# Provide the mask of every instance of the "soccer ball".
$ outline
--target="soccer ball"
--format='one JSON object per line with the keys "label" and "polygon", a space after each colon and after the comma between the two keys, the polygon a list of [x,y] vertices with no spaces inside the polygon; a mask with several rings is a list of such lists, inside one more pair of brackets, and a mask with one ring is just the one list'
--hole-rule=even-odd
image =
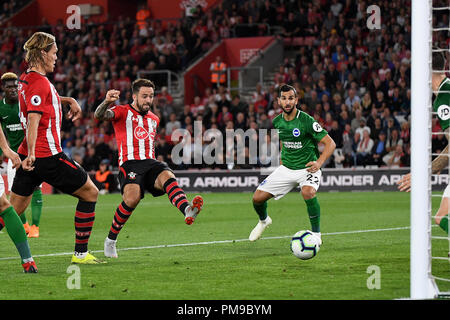
{"label": "soccer ball", "polygon": [[301,230],[294,234],[291,240],[290,247],[293,254],[298,258],[303,260],[307,260],[312,258],[317,255],[318,251],[319,251],[321,242],[319,238],[310,231],[308,230]]}

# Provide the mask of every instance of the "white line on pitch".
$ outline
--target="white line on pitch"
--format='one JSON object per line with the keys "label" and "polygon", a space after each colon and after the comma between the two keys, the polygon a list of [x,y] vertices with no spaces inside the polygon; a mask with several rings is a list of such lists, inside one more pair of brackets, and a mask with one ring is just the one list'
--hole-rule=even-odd
{"label": "white line on pitch", "polygon": [[[134,247],[117,249],[117,251],[142,250],[147,249],[167,248],[174,247],[194,246],[199,245],[221,244],[228,243],[242,242],[249,241],[248,239],[237,239],[235,240],[223,240],[200,242],[189,243],[173,244],[166,244],[150,246]],[[388,231],[403,230],[410,229],[410,227],[393,227],[395,228],[374,229],[364,230],[346,231],[340,232],[322,233],[322,236],[336,235],[351,234],[363,233],[376,232]],[[64,253],[45,254],[37,255],[32,256],[34,257],[52,257],[57,256],[72,255],[74,252],[66,252]],[[264,237],[259,240],[269,240],[289,238],[293,235],[288,235],[284,236]],[[17,257],[6,257],[4,258],[0,258],[0,261],[4,260],[8,260],[17,259]],[[92,253],[99,253],[103,252],[103,250],[93,250]]]}

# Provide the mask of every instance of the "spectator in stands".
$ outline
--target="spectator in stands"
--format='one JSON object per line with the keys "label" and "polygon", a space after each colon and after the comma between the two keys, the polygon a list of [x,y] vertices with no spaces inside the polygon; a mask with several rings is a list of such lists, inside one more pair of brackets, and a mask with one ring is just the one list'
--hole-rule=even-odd
{"label": "spectator in stands", "polygon": [[393,156],[394,156],[397,146],[403,146],[403,142],[401,138],[399,137],[398,130],[396,129],[392,129],[390,137],[387,138],[386,147],[385,146],[387,153],[383,158],[383,162],[387,165]]}
{"label": "spectator in stands", "polygon": [[[177,120],[176,113],[174,113],[174,112],[170,114],[169,119],[165,127],[166,131],[166,136],[171,136],[173,132],[174,131],[181,128],[181,124],[180,121]],[[168,141],[170,141],[169,139]]]}
{"label": "spectator in stands", "polygon": [[327,130],[330,136],[336,144],[336,148],[343,148],[343,132],[340,128],[337,120],[332,120],[332,122],[330,130]]}
{"label": "spectator in stands", "polygon": [[[149,25],[140,31],[138,26],[123,19],[103,24],[83,24],[80,30],[67,30],[62,20],[53,26],[44,21],[39,29],[56,34],[61,41],[56,71],[52,76],[58,91],[77,98],[86,118],[90,118],[92,107],[98,104],[97,99],[111,87],[125,87],[121,97],[121,103],[129,103],[130,91],[122,75],[134,80],[140,70],[156,70],[162,67],[169,67],[175,70],[185,69],[197,57],[208,49],[211,44],[232,36],[230,28],[241,22],[270,23],[270,30],[280,30],[288,19],[289,13],[294,13],[304,45],[294,48],[298,53],[293,71],[289,65],[291,59],[283,59],[280,76],[284,79],[274,79],[272,85],[275,90],[280,83],[291,81],[299,90],[301,109],[306,112],[318,112],[317,118],[326,119],[329,112],[342,129],[355,117],[354,101],[346,104],[352,88],[357,96],[364,93],[360,103],[362,114],[371,130],[372,140],[378,140],[380,130],[377,118],[381,119],[383,128],[387,129],[390,117],[394,119],[394,128],[400,129],[399,121],[403,123],[400,137],[404,142],[405,158],[409,147],[408,128],[404,124],[410,113],[410,56],[411,8],[403,6],[401,1],[395,0],[379,4],[383,14],[383,27],[379,34],[365,32],[365,5],[361,3],[338,1],[252,1],[245,0],[238,2],[225,0],[217,6],[230,10],[213,9],[210,13],[200,12],[174,23],[163,24],[159,21],[149,20]],[[246,101],[241,94],[239,103],[249,103],[248,112],[233,108],[229,92],[222,86],[216,92],[219,99],[211,102],[207,95],[200,98],[206,110],[195,117],[189,112],[181,112],[184,106],[172,105],[179,116],[180,125],[191,127],[194,120],[200,115],[206,128],[217,126],[217,118],[223,106],[227,106],[234,118],[242,111],[251,126],[252,121],[261,125],[263,118],[273,119],[279,112],[275,96],[264,95],[267,105],[264,112],[255,112],[255,101]],[[0,73],[11,71],[21,72],[24,68],[20,52],[27,29],[5,28],[0,31]],[[87,149],[83,165],[89,162],[89,144],[98,149],[96,138],[100,125],[95,123],[87,125],[88,120],[74,123],[63,121],[62,135],[65,151],[69,151],[79,136],[73,128],[83,128],[82,145]],[[158,95],[155,104],[161,117],[160,131],[165,131],[171,115]],[[21,0],[10,1],[0,15],[9,15],[20,7]],[[320,81],[326,82],[324,87],[333,99],[325,99]],[[108,148],[99,148],[111,151],[110,142],[104,141]],[[444,32],[437,32],[437,39],[444,37]],[[448,17],[437,20],[444,25]],[[353,138],[351,130],[343,130],[349,135]]]}
{"label": "spectator in stands", "polygon": [[166,101],[167,105],[171,105],[172,106],[174,101],[173,98],[169,92],[168,93],[168,88],[165,86],[164,85],[161,89],[161,90],[156,96],[159,102],[162,99]]}
{"label": "spectator in stands", "polygon": [[83,164],[83,168],[89,173],[90,172],[94,172],[96,171],[98,167],[100,162],[100,158],[95,154],[95,149],[93,145],[89,144],[86,149],[86,154],[84,158]]}
{"label": "spectator in stands", "polygon": [[214,88],[218,89],[219,86],[224,86],[226,83],[226,74],[227,66],[225,62],[223,62],[221,56],[216,56],[216,58],[215,62],[211,63],[210,67],[211,77],[211,84],[212,88]]}
{"label": "spectator in stands", "polygon": [[69,156],[73,159],[77,156],[81,157],[79,158],[84,158],[86,152],[86,148],[84,147],[82,143],[82,139],[79,138],[75,140],[75,144],[71,150],[71,156]]}
{"label": "spectator in stands", "polygon": [[354,104],[356,103],[360,103],[361,101],[360,97],[356,94],[356,90],[352,88],[351,87],[348,91],[348,96],[345,101],[345,104],[348,106],[349,110],[353,110]]}
{"label": "spectator in stands", "polygon": [[117,186],[116,179],[113,174],[109,169],[110,161],[107,159],[105,159],[100,162],[99,168],[94,175],[92,180],[99,190],[99,194],[103,194],[112,193],[117,191]]}
{"label": "spectator in stands", "polygon": [[239,94],[236,94],[232,99],[230,106],[230,111],[233,115],[235,118],[237,114],[241,112],[242,113],[248,118],[247,115],[248,109],[248,105],[246,102],[242,101]]}
{"label": "spectator in stands", "polygon": [[404,157],[403,146],[401,145],[397,145],[393,154],[389,159],[387,162],[387,165],[392,168],[397,168],[401,166],[402,164],[402,158]]}
{"label": "spectator in stands", "polygon": [[374,141],[370,138],[370,134],[368,130],[364,130],[362,136],[362,137],[359,142],[356,149],[356,165],[363,166],[368,165],[370,162],[372,154],[371,154],[373,146],[374,146]]}
{"label": "spectator in stands", "polygon": [[378,135],[378,138],[375,142],[372,151],[372,163],[375,165],[379,166],[379,167],[384,165],[383,158],[386,154],[387,153],[386,148],[386,135],[384,131],[380,131]]}

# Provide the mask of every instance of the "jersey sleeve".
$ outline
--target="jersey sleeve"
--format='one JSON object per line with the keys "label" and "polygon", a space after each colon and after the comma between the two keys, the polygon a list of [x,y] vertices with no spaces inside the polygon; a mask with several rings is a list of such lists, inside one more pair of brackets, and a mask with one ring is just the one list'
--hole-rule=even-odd
{"label": "jersey sleeve", "polygon": [[123,110],[122,106],[114,106],[108,109],[114,113],[114,119],[113,117],[112,121],[115,122],[121,119],[123,114]]}
{"label": "jersey sleeve", "polygon": [[308,115],[307,126],[308,126],[308,130],[312,137],[318,142],[324,138],[328,133],[314,118]]}
{"label": "jersey sleeve", "polygon": [[47,108],[49,92],[50,88],[48,84],[43,80],[37,79],[29,84],[26,90],[25,95],[25,101],[28,113],[32,113],[34,112],[42,114],[44,113],[46,108]]}
{"label": "jersey sleeve", "polygon": [[[436,113],[437,113],[441,128],[444,130],[448,129],[450,126],[450,92],[444,91],[446,92],[439,93],[439,94],[435,101],[434,106]],[[448,88],[449,91],[450,89],[450,85],[446,87]]]}

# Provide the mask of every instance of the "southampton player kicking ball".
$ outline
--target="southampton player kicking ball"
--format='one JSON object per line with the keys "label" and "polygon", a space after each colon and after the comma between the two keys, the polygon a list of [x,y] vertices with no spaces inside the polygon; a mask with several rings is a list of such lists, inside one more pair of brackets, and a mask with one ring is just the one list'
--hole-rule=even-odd
{"label": "southampton player kicking ball", "polygon": [[132,94],[133,100],[131,104],[108,107],[119,98],[120,91],[114,90],[108,91],[105,99],[97,108],[94,115],[96,119],[112,121],[119,152],[119,179],[123,201],[117,208],[113,220],[109,233],[104,244],[104,253],[106,257],[118,258],[116,247],[117,236],[144,195],[145,191],[149,192],[155,197],[167,194],[171,203],[180,210],[185,217],[186,224],[191,225],[203,207],[203,200],[201,196],[195,196],[190,205],[183,190],[179,187],[174,174],[165,163],[155,160],[155,138],[156,132],[160,119],[150,111],[154,96],[155,86],[152,81],[145,79],[137,79],[132,84]]}
{"label": "southampton player kicking ball", "polygon": [[[281,165],[259,185],[253,196],[253,206],[258,215],[260,220],[249,236],[250,242],[259,239],[263,232],[272,222],[267,212],[267,201],[273,197],[277,201],[297,186],[301,186],[301,193],[306,204],[312,228],[312,232],[320,238],[320,206],[316,196],[322,174],[320,169],[323,164],[332,154],[335,148],[335,142],[314,118],[296,108],[298,101],[298,96],[295,88],[289,85],[280,85],[278,103],[284,111],[273,119],[273,127],[278,130],[280,140],[282,144],[281,157]],[[324,143],[324,150],[319,157],[318,143]]]}

